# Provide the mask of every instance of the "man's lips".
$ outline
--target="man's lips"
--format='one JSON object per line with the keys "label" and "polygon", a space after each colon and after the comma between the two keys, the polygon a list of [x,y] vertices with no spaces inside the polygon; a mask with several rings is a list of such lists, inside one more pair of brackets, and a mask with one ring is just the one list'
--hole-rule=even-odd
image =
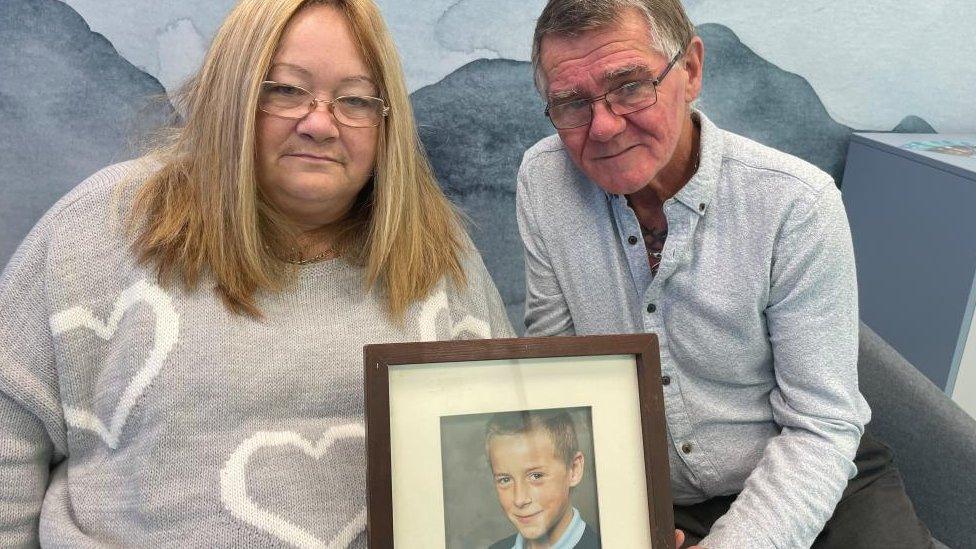
{"label": "man's lips", "polygon": [[634,146],[627,147],[615,152],[610,154],[606,154],[598,155],[593,158],[596,160],[605,160],[614,158],[623,154],[637,147],[639,145],[632,145]]}

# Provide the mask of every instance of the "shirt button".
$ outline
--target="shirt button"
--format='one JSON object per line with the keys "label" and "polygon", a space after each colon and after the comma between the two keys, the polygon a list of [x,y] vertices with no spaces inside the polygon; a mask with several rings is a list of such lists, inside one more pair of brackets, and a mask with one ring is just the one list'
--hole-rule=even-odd
{"label": "shirt button", "polygon": [[649,305],[648,303],[647,309],[648,313],[654,313],[656,310],[656,306],[654,303],[650,303]]}
{"label": "shirt button", "polygon": [[631,245],[636,245],[638,241],[638,239],[636,236],[630,235],[628,239],[628,243]]}
{"label": "shirt button", "polygon": [[690,454],[691,453],[693,448],[691,443],[687,442],[683,444],[681,448],[682,452],[686,454]]}
{"label": "shirt button", "polygon": [[670,384],[671,383],[671,379],[669,375],[666,375],[662,376],[661,381],[662,385],[666,386]]}

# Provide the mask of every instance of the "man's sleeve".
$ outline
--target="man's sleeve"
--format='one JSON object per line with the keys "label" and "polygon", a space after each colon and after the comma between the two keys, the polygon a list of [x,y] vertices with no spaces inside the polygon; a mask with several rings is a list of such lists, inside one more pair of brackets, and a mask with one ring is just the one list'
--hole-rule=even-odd
{"label": "man's sleeve", "polygon": [[768,547],[809,547],[832,514],[850,478],[856,474],[853,459],[870,412],[858,388],[857,373],[858,319],[855,267],[849,226],[838,190],[831,184],[809,203],[796,205],[782,227],[773,252],[769,301],[765,312],[774,361],[776,384],[769,396],[775,421],[783,428],[780,435],[774,437],[728,513],[719,519],[701,545],[711,548]]}
{"label": "man's sleeve", "polygon": [[55,369],[52,341],[48,320],[45,280],[46,242],[42,235],[44,229],[39,225],[25,241],[11,260],[0,279],[0,416],[0,538],[5,546],[37,546],[39,519],[51,465],[66,454],[66,442]]}
{"label": "man's sleeve", "polygon": [[526,294],[525,299],[525,336],[574,335],[575,331],[570,311],[550,262],[548,252],[537,223],[535,205],[530,187],[531,174],[530,161],[527,157],[519,169],[516,200],[517,220],[524,250]]}

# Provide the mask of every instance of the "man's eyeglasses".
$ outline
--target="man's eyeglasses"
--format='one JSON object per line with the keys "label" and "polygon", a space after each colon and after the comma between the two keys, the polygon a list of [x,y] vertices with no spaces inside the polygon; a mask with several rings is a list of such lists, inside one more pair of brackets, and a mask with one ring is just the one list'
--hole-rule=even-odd
{"label": "man's eyeglasses", "polygon": [[591,98],[582,98],[560,103],[547,105],[545,113],[556,129],[570,129],[588,125],[593,119],[593,104],[598,101],[605,100],[610,110],[615,114],[619,116],[630,114],[649,107],[655,104],[657,100],[657,88],[670,71],[682,54],[683,50],[676,54],[658,77],[651,79],[645,79],[628,82],[607,92],[603,95]]}
{"label": "man's eyeglasses", "polygon": [[325,104],[338,123],[352,127],[378,127],[390,110],[382,99],[369,96],[350,95],[336,97],[331,100],[318,99],[310,92],[300,87],[273,81],[263,81],[261,85],[257,107],[264,112],[275,116],[292,119],[300,119],[308,115],[321,103]]}

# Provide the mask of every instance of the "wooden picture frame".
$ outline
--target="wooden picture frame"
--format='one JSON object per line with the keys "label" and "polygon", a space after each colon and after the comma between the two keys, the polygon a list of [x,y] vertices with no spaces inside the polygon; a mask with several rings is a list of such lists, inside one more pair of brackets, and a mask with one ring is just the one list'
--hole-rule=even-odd
{"label": "wooden picture frame", "polygon": [[[592,409],[592,435],[600,518],[600,538],[603,547],[634,546],[674,549],[675,541],[658,340],[654,334],[501,339],[367,345],[364,349],[368,506],[367,534],[370,548],[447,547],[443,494],[436,485],[438,478],[443,485],[440,428],[444,417],[514,411],[559,409],[584,406]],[[633,482],[642,473],[644,482]]]}

